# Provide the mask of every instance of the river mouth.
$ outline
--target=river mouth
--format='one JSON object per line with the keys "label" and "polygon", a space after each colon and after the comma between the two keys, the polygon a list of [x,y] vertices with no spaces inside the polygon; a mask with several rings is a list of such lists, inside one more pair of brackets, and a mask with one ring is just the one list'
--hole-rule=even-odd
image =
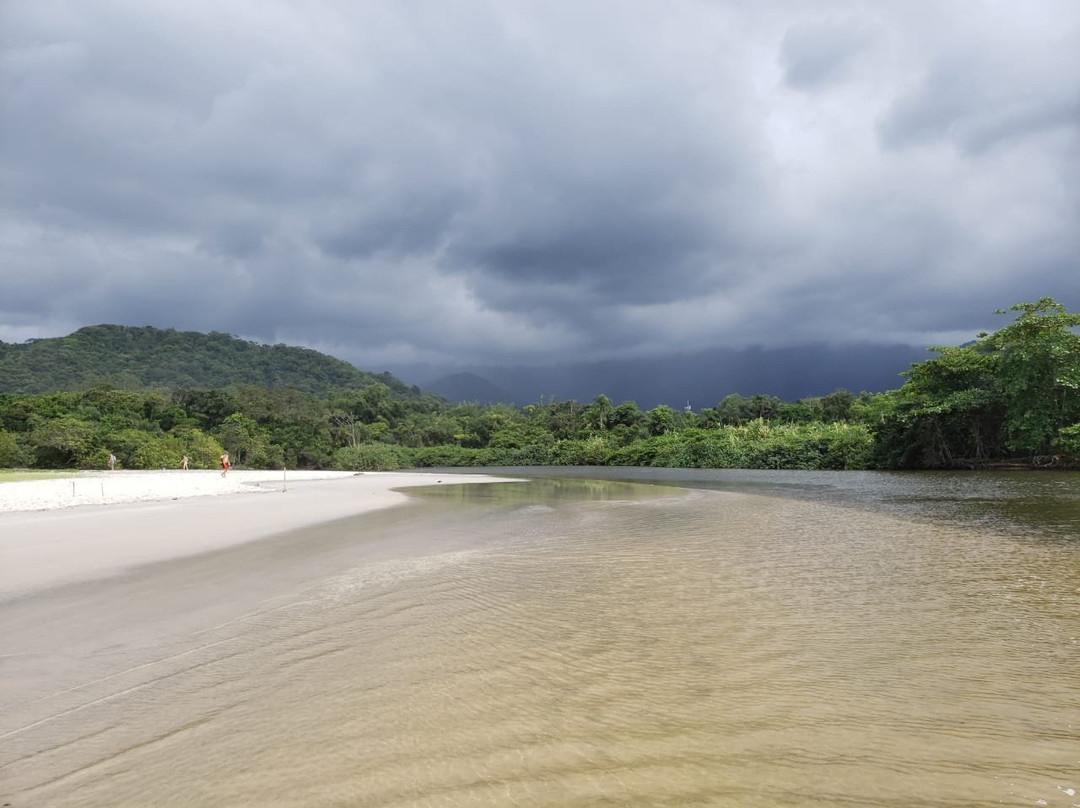
{"label": "river mouth", "polygon": [[[1080,715],[1075,663],[1080,656],[1080,559],[1073,543],[1023,541],[978,525],[918,520],[818,500],[562,482],[425,489],[416,507],[322,527],[319,541],[332,562],[277,588],[228,591],[228,581],[296,566],[295,549],[255,559],[256,546],[235,550],[214,593],[228,605],[246,592],[256,605],[225,621],[198,627],[197,603],[183,593],[200,574],[193,560],[135,574],[132,580],[101,583],[53,610],[40,635],[78,624],[110,641],[67,646],[75,672],[97,670],[63,692],[49,691],[5,711],[2,791],[11,805],[553,805],[1075,805]],[[162,617],[154,636],[132,632],[118,596],[133,610],[153,608],[155,587],[176,618]],[[377,535],[389,551],[360,559],[350,548]]]}

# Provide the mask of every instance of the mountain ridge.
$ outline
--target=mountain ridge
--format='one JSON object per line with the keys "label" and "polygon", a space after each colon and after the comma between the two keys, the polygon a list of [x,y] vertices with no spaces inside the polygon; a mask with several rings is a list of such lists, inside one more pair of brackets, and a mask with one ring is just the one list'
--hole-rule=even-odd
{"label": "mountain ridge", "polygon": [[222,388],[240,386],[295,389],[305,393],[324,394],[333,389],[361,389],[381,382],[397,394],[410,397],[422,395],[420,390],[389,374],[364,371],[343,360],[307,348],[259,343],[219,332],[208,333],[142,326],[102,324],[83,327],[64,337],[33,339],[21,344],[0,342],[0,393],[35,393],[76,391],[102,384],[128,389],[184,388]]}
{"label": "mountain ridge", "polygon": [[483,404],[514,403],[514,398],[511,393],[477,374],[468,372],[461,372],[444,375],[421,384],[421,388],[441,396],[454,403],[476,403]]}
{"label": "mountain ridge", "polygon": [[[602,393],[615,402],[633,401],[646,410],[662,404],[681,409],[689,402],[694,409],[714,405],[731,393],[747,396],[764,393],[789,401],[825,395],[836,390],[879,392],[900,387],[904,379],[899,375],[927,357],[926,347],[905,345],[843,345],[811,344],[785,347],[723,347],[691,353],[631,359],[569,362],[555,366],[466,366],[453,373],[440,373],[434,368],[394,368],[400,377],[416,381],[429,390],[432,381],[466,373],[507,394],[507,400],[521,407],[542,400],[575,400],[587,403]],[[474,399],[484,387],[476,384]]]}

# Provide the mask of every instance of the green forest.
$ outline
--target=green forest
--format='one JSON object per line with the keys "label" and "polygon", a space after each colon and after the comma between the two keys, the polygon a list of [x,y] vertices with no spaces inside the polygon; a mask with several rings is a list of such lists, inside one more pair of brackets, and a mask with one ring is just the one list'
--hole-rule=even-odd
{"label": "green forest", "polygon": [[790,403],[768,395],[731,395],[695,413],[659,406],[643,412],[633,401],[614,403],[602,394],[587,403],[570,400],[541,401],[527,406],[454,404],[383,374],[366,373],[332,357],[306,349],[261,345],[225,335],[115,326],[91,326],[64,338],[0,345],[0,467],[103,469],[111,452],[122,469],[177,468],[185,455],[193,468],[215,468],[224,449],[240,467],[366,470],[456,466],[586,465],[778,469],[970,469],[1009,466],[1065,468],[1080,467],[1080,317],[1049,298],[1000,311],[1012,321],[960,347],[930,347],[933,356],[909,368],[894,390],[877,393],[839,391]]}

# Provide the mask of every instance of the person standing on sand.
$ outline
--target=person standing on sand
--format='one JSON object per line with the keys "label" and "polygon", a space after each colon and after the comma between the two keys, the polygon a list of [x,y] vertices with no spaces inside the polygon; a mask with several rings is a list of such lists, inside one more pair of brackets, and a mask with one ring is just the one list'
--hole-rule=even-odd
{"label": "person standing on sand", "polygon": [[110,453],[108,459],[108,467],[110,471],[114,470],[116,462],[116,458],[114,454]]}
{"label": "person standing on sand", "polygon": [[181,467],[182,470],[188,470],[189,466],[189,458],[185,454],[182,458]]}
{"label": "person standing on sand", "polygon": [[229,454],[226,450],[221,456],[221,465],[222,469],[221,476],[224,477],[226,476],[230,468]]}

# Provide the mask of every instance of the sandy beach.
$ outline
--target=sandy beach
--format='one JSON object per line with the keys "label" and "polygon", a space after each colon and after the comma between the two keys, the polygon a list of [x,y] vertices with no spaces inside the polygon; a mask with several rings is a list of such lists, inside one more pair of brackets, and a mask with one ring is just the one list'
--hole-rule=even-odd
{"label": "sandy beach", "polygon": [[0,484],[0,599],[21,595],[52,586],[106,576],[134,566],[202,553],[317,524],[402,504],[408,496],[394,489],[416,486],[499,481],[503,479],[477,475],[446,475],[416,472],[258,471],[234,470],[224,479],[217,471],[85,472],[70,476]]}

